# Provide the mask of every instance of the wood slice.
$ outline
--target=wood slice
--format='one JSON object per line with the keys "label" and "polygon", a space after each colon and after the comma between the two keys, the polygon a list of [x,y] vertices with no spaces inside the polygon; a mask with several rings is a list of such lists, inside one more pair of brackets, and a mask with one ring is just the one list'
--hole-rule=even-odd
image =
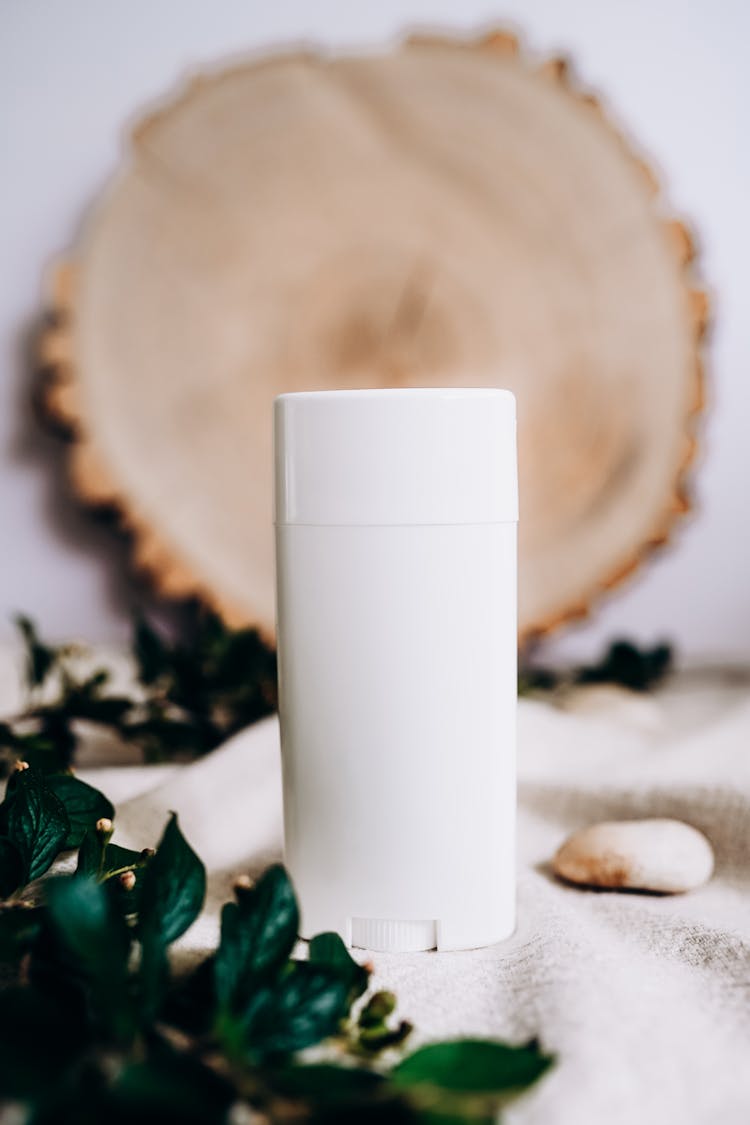
{"label": "wood slice", "polygon": [[650,547],[665,542],[675,517],[688,508],[683,474],[694,452],[693,420],[702,403],[700,340],[706,321],[706,297],[691,288],[692,243],[686,228],[662,216],[652,176],[607,122],[595,100],[572,91],[562,61],[532,67],[509,35],[499,32],[471,44],[431,39],[411,41],[390,54],[350,57],[297,54],[256,61],[202,78],[136,127],[124,166],[87,222],[70,269],[58,279],[55,321],[42,340],[47,412],[75,435],[70,466],[77,491],[93,504],[117,507],[134,536],[136,561],[168,596],[200,595],[233,622],[251,622],[272,633],[271,401],[281,391],[354,387],[471,385],[511,387],[518,396],[521,485],[520,630],[524,637],[586,612],[597,595],[632,571]]}

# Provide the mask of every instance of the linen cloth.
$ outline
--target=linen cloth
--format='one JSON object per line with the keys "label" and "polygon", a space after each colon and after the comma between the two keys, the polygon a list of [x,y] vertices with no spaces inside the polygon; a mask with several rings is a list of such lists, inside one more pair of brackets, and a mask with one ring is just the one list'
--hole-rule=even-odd
{"label": "linen cloth", "polygon": [[[565,709],[533,698],[519,701],[518,929],[512,939],[487,949],[456,953],[360,954],[375,963],[374,984],[397,992],[400,1013],[417,1025],[413,1043],[464,1035],[497,1037],[516,1042],[538,1036],[544,1048],[557,1056],[557,1065],[539,1085],[504,1113],[510,1125],[748,1125],[750,1121],[750,673],[683,672],[657,693],[642,697],[611,688],[579,689],[568,698]],[[181,959],[195,961],[216,944],[219,909],[239,872],[255,875],[281,855],[282,823],[278,725],[273,717],[241,733],[203,759],[186,766],[88,766],[78,774],[103,790],[116,803],[115,842],[139,848],[156,844],[169,810],[177,810],[185,835],[206,864],[209,876],[206,910],[176,948]],[[715,849],[716,871],[709,885],[685,895],[664,897],[577,889],[555,880],[548,863],[569,832],[600,819],[676,816],[705,832]],[[7,668],[0,676],[0,707],[9,701]],[[95,745],[84,750],[83,761],[102,758]]]}

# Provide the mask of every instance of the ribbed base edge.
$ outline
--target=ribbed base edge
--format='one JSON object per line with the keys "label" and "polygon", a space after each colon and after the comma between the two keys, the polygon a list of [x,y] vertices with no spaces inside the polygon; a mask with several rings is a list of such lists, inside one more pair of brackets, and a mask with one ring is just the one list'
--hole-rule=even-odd
{"label": "ribbed base edge", "polygon": [[405,920],[351,918],[351,942],[352,946],[380,952],[411,952],[435,949],[437,945],[437,924],[435,920],[409,921]]}

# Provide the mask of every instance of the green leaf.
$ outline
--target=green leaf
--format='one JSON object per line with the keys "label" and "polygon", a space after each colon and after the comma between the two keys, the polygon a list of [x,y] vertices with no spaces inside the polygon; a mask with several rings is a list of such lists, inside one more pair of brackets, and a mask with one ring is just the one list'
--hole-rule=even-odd
{"label": "green leaf", "polygon": [[237,1097],[235,1089],[228,1080],[186,1053],[167,1052],[163,1050],[157,1056],[129,1064],[117,1078],[112,1090],[112,1100],[116,1121],[178,1122],[182,1125],[226,1125],[228,1108]]}
{"label": "green leaf", "polygon": [[309,963],[324,965],[340,973],[341,977],[346,981],[352,1001],[362,994],[367,988],[370,973],[352,957],[340,936],[334,932],[325,932],[313,937],[309,944]]}
{"label": "green leaf", "polygon": [[108,726],[118,727],[134,706],[133,702],[129,697],[111,695],[107,696],[100,694],[101,683],[98,673],[82,684],[71,687],[59,705],[61,713],[69,719],[80,719]]}
{"label": "green leaf", "polygon": [[22,885],[24,881],[25,867],[23,858],[19,850],[12,840],[6,837],[0,837],[0,898],[6,898]]}
{"label": "green leaf", "polygon": [[93,970],[108,970],[122,963],[129,950],[129,939],[122,921],[113,914],[104,889],[93,880],[64,875],[49,879],[45,884],[45,898],[51,919],[66,948]]}
{"label": "green leaf", "polygon": [[658,683],[668,673],[672,659],[672,651],[668,644],[660,644],[651,649],[641,649],[630,641],[619,640],[612,643],[599,664],[578,668],[575,678],[578,683],[592,683],[611,682],[620,684],[634,691],[644,691]]}
{"label": "green leaf", "polygon": [[367,1104],[385,1090],[386,1078],[377,1072],[359,1067],[341,1066],[325,1063],[287,1067],[269,1074],[269,1082],[275,1092],[285,1098],[310,1102],[317,1107],[340,1107],[345,1105],[353,1113],[358,1105]]}
{"label": "green leaf", "polygon": [[363,1053],[372,1056],[388,1048],[400,1045],[407,1039],[413,1030],[413,1025],[406,1020],[402,1020],[393,1027],[388,1026],[385,1022],[360,1028],[356,1043],[359,1050]]}
{"label": "green leaf", "polygon": [[166,1023],[181,1030],[190,1036],[197,1037],[209,1036],[215,1028],[215,997],[214,964],[215,954],[211,954],[200,962],[191,972],[182,972],[172,983],[164,1005],[163,1014]]}
{"label": "green leaf", "polygon": [[494,1041],[465,1039],[432,1044],[421,1048],[400,1062],[392,1071],[391,1080],[401,1087],[428,1085],[442,1090],[469,1094],[498,1095],[521,1091],[537,1081],[551,1066],[553,1059],[542,1053],[535,1040],[518,1048]]}
{"label": "green leaf", "polygon": [[6,798],[0,809],[0,818],[6,834],[16,846],[23,860],[23,882],[28,883],[46,872],[60,851],[64,849],[70,828],[69,818],[62,803],[36,770],[31,768],[13,773],[9,780]]}
{"label": "green leaf", "polygon": [[89,829],[85,832],[79,849],[76,870],[76,875],[98,879],[102,869],[106,844],[104,839],[94,830]]}
{"label": "green leaf", "polygon": [[[39,748],[40,754],[26,758],[32,767],[36,765],[46,773],[67,769],[72,761],[77,744],[77,736],[71,725],[71,719],[63,710],[47,709],[41,714],[41,729],[39,733],[44,742]],[[42,757],[45,744],[48,752]],[[48,753],[51,748],[55,753]]]}
{"label": "green leaf", "polygon": [[70,827],[65,844],[66,849],[80,846],[87,831],[93,829],[99,818],[113,818],[114,808],[111,802],[98,790],[70,774],[58,774],[47,777],[47,783],[65,807],[70,823]]}
{"label": "green leaf", "polygon": [[341,977],[329,969],[303,962],[293,962],[274,984],[260,987],[252,996],[242,1016],[245,1048],[253,1055],[262,1056],[293,1053],[312,1045],[336,1033],[349,1009],[348,989]]}
{"label": "green leaf", "polygon": [[358,1020],[359,1028],[371,1028],[383,1026],[386,1020],[392,1015],[396,1008],[397,1002],[395,994],[389,991],[378,991],[372,995],[360,1013]]}
{"label": "green leaf", "polygon": [[57,651],[53,648],[42,643],[39,638],[34,623],[27,616],[17,615],[14,620],[23,638],[25,644],[27,665],[26,670],[27,685],[32,689],[42,684],[53,666],[57,658]]}
{"label": "green leaf", "polygon": [[7,963],[16,962],[19,958],[29,947],[38,933],[40,924],[41,908],[18,904],[0,909],[0,962]]}
{"label": "green leaf", "polygon": [[180,831],[176,815],[172,813],[155,854],[149,861],[138,887],[138,934],[141,944],[141,958],[139,977],[144,1017],[149,1020],[156,1018],[164,1001],[169,983],[168,945],[184,933],[200,912],[205,896],[206,876],[203,864],[187,843]]}
{"label": "green leaf", "polygon": [[152,932],[141,935],[141,957],[138,973],[138,982],[140,998],[141,1014],[144,1024],[152,1023],[160,1015],[169,987],[169,963],[166,945]]}
{"label": "green leaf", "polygon": [[158,634],[143,617],[139,616],[136,620],[133,644],[133,651],[139,670],[139,678],[144,685],[151,685],[170,669],[170,655],[169,650]]}
{"label": "green leaf", "polygon": [[108,843],[94,830],[88,830],[85,834],[79,850],[76,875],[92,877],[100,881],[106,880],[113,875],[145,866],[149,860],[146,853],[124,848],[116,844]]}
{"label": "green leaf", "polygon": [[49,999],[31,987],[0,989],[0,1103],[12,1099],[31,1099],[39,1096],[41,1091],[48,1089],[62,1077],[82,1046],[75,1024]]}
{"label": "green leaf", "polygon": [[128,960],[130,948],[130,937],[123,918],[115,909],[104,887],[91,879],[72,876],[63,876],[48,880],[45,885],[45,898],[52,927],[63,946],[74,958],[82,974],[89,983],[96,1014],[100,1023],[112,1031],[120,1039],[128,1039],[135,1027],[128,987]]}
{"label": "green leaf", "polygon": [[277,864],[268,868],[252,888],[238,892],[238,902],[224,905],[221,921],[221,939],[215,962],[215,979],[218,1004],[224,1010],[237,1010],[246,1003],[259,980],[275,972],[288,958],[296,941],[299,923],[299,912],[293,888],[284,867]]}
{"label": "green leaf", "polygon": [[58,740],[43,732],[33,732],[21,735],[13,735],[5,740],[4,744],[13,751],[17,760],[26,762],[30,766],[46,776],[51,773],[59,772],[67,767],[69,756],[64,749],[59,746]]}
{"label": "green leaf", "polygon": [[184,933],[199,914],[204,902],[206,885],[205,867],[181,833],[176,814],[172,813],[155,854],[148,864],[143,879],[139,928],[142,939],[155,939],[165,946],[174,941]]}
{"label": "green leaf", "polygon": [[123,725],[121,732],[128,741],[141,748],[147,761],[154,762],[166,760],[179,754],[189,754],[196,755],[206,752],[214,744],[210,739],[207,743],[203,730],[193,719],[174,718],[160,714],[154,714],[150,717],[134,722],[128,722]]}

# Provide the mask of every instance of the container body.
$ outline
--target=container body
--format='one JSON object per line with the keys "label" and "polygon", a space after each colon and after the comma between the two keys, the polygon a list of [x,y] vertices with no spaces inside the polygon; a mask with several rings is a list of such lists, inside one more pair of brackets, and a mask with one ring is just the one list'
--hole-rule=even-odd
{"label": "container body", "polygon": [[277,623],[286,861],[300,900],[303,936],[334,929],[350,945],[389,950],[474,948],[506,938],[515,927],[516,522],[512,519],[457,523],[369,523],[277,522]]}

